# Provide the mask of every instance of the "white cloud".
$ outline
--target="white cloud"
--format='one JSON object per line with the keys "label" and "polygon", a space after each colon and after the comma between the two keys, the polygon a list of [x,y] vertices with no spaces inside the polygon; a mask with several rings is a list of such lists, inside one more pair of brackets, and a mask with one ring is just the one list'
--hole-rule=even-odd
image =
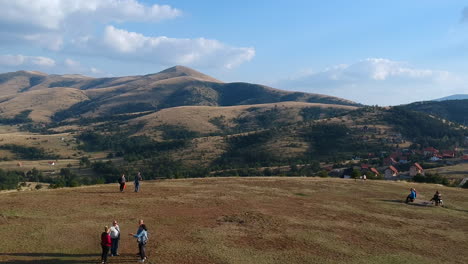
{"label": "white cloud", "polygon": [[26,67],[31,66],[48,67],[52,67],[56,65],[55,61],[53,59],[45,57],[40,56],[36,56],[14,55],[0,55],[0,66],[6,67],[17,66],[24,66]]}
{"label": "white cloud", "polygon": [[155,5],[149,6],[141,3],[136,0],[81,0],[77,1],[61,0],[13,0],[0,0],[0,22],[9,24],[24,25],[30,25],[47,30],[58,30],[66,25],[72,20],[84,22],[83,18],[94,21],[106,23],[111,22],[136,21],[157,21],[174,18],[181,15],[181,11],[170,6],[166,5]]}
{"label": "white cloud", "polygon": [[180,10],[167,5],[149,5],[140,0],[81,0],[77,1],[65,0],[0,0],[0,45],[14,45],[23,44],[34,47],[44,48],[67,56],[86,55],[97,57],[105,57],[126,62],[130,61],[143,62],[160,66],[172,66],[177,64],[205,68],[222,67],[230,69],[252,59],[255,55],[255,49],[250,47],[234,47],[212,39],[202,38],[172,38],[164,36],[148,36],[116,27],[115,24],[127,22],[157,22],[161,20],[174,18],[183,15]]}
{"label": "white cloud", "polygon": [[106,73],[94,67],[90,67],[83,65],[78,61],[73,59],[67,58],[61,61],[57,61],[51,58],[40,56],[28,56],[19,54],[17,55],[0,55],[0,71],[34,70],[38,70],[43,71],[48,73],[61,74],[80,74],[92,76],[101,76],[106,75]]}
{"label": "white cloud", "polygon": [[0,41],[5,43],[9,41],[23,42],[30,43],[56,51],[60,50],[64,45],[64,39],[75,39],[94,31],[97,26],[109,23],[134,22],[156,22],[161,20],[170,19],[180,16],[183,13],[177,9],[167,5],[146,5],[136,0],[81,0],[77,1],[65,0],[0,0]]}
{"label": "white cloud", "polygon": [[[237,47],[233,47],[225,44],[217,40],[213,40],[204,38],[188,39],[169,38],[164,36],[154,37],[149,37],[135,32],[131,32],[111,26],[107,26],[102,39],[88,39],[87,46],[82,40],[77,47],[83,52],[98,53],[116,59],[144,61],[161,65],[170,66],[180,64],[193,66],[216,67],[224,67],[230,69],[252,59],[255,54],[255,48]],[[98,50],[94,47],[100,47]]]}
{"label": "white cloud", "polygon": [[310,72],[275,83],[276,87],[292,90],[301,90],[316,93],[320,93],[342,97],[363,103],[368,104],[391,105],[431,99],[448,95],[452,93],[462,92],[464,80],[455,74],[445,71],[426,69],[421,69],[412,67],[406,63],[379,58],[370,58],[348,65],[344,64],[333,66],[317,72]]}

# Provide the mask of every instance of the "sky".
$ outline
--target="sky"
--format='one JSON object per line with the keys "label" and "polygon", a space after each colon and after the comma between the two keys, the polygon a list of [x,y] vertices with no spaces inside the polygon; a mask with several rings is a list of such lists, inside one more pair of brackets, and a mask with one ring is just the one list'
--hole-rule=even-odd
{"label": "sky", "polygon": [[280,89],[331,95],[370,105],[395,105],[438,98],[455,94],[468,94],[468,2],[455,0],[398,0],[386,1],[364,0],[248,0],[224,1],[216,0],[162,0],[158,1],[142,0],[0,0],[0,72],[31,70],[55,74],[80,74],[96,77],[105,77],[150,74],[177,65],[184,65],[226,82],[247,82],[263,84]]}

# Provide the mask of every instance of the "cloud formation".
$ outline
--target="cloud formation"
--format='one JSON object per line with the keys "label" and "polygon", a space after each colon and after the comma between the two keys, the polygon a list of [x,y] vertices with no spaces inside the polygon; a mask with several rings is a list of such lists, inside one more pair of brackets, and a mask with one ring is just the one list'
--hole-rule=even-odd
{"label": "cloud formation", "polygon": [[[171,38],[163,36],[155,37],[149,37],[135,32],[131,32],[111,26],[107,26],[105,30],[103,38],[94,43],[91,39],[92,47],[99,46],[103,49],[98,51],[109,57],[119,59],[138,60],[158,63],[162,65],[173,65],[180,64],[192,66],[213,67],[224,67],[230,69],[252,59],[255,54],[255,48],[232,47],[219,41],[204,38],[188,39]],[[89,52],[95,52],[96,50],[86,46],[85,50]]]}
{"label": "cloud formation", "polygon": [[309,92],[320,93],[338,96],[357,101],[366,104],[392,105],[397,103],[406,102],[428,100],[443,96],[452,92],[461,91],[463,84],[462,78],[452,73],[445,71],[425,69],[420,69],[410,66],[406,63],[380,58],[369,58],[349,65],[345,64],[333,66],[317,72],[307,72],[295,77],[279,81],[274,85],[278,87],[290,90],[300,90]]}
{"label": "cloud formation", "polygon": [[81,74],[93,76],[103,75],[105,73],[100,70],[94,67],[88,67],[83,65],[78,61],[68,58],[62,61],[57,61],[51,58],[40,56],[28,56],[19,54],[13,55],[8,54],[6,55],[0,55],[0,71],[9,71],[13,68],[25,70],[35,70],[58,73],[60,74],[71,73]]}
{"label": "cloud formation", "polygon": [[55,0],[17,0],[13,1],[9,0],[0,0],[0,23],[20,26],[25,26],[25,28],[35,27],[37,29],[52,31],[56,31],[65,27],[71,23],[89,21],[100,22],[104,23],[115,22],[133,21],[140,22],[150,21],[154,22],[166,19],[174,18],[181,15],[181,11],[168,5],[159,5],[155,4],[151,6],[145,5],[135,0],[81,0],[77,1]]}
{"label": "cloud formation", "polygon": [[140,33],[128,31],[111,24],[119,24],[123,26],[124,22],[157,22],[182,16],[182,11],[168,5],[148,5],[136,0],[82,0],[78,1],[58,0],[0,0],[0,45],[16,45],[21,44],[37,48],[45,48],[51,51],[67,55],[87,55],[95,57],[100,56],[122,61],[144,62],[161,66],[172,66],[178,64],[208,68],[219,67],[230,69],[252,59],[256,51],[250,47],[234,47],[217,40],[209,39],[203,37],[190,39],[186,38],[172,38],[164,36],[146,36]]}
{"label": "cloud formation", "polygon": [[11,66],[24,66],[26,67],[31,66],[48,67],[52,67],[56,65],[56,64],[55,60],[46,57],[38,56],[13,55],[0,55],[0,66],[6,67]]}

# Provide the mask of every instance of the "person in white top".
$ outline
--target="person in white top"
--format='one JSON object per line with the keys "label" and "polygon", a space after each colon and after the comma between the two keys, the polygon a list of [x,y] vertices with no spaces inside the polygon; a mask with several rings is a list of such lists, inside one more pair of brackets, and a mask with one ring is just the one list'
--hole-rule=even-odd
{"label": "person in white top", "polygon": [[111,246],[111,256],[119,256],[118,250],[120,237],[120,229],[118,224],[116,220],[114,220],[111,229],[110,227]]}

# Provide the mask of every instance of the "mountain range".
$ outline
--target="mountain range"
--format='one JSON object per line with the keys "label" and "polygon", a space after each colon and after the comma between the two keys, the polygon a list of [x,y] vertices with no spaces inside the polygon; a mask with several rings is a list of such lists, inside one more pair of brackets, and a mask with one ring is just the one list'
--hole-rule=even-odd
{"label": "mountain range", "polygon": [[[105,154],[123,156],[128,160],[143,160],[163,155],[172,160],[201,167],[218,168],[280,164],[318,160],[342,160],[361,155],[369,155],[401,148],[420,148],[428,146],[447,148],[462,144],[467,133],[455,123],[464,124],[468,115],[468,100],[420,102],[396,107],[365,106],[345,99],[320,94],[286,91],[258,84],[237,82],[226,83],[186,67],[176,66],[154,74],[107,78],[94,78],[78,75],[49,75],[44,73],[23,71],[0,74],[0,124],[7,126],[16,125],[21,130],[45,135],[56,134],[62,139],[70,137],[77,139],[64,144],[60,140],[53,147],[47,138],[40,142],[23,141],[23,135],[13,135],[15,144],[22,144],[27,147],[47,149],[68,158],[92,155],[97,151]],[[1,152],[8,157],[19,157],[14,151],[32,151],[16,147],[0,145]],[[456,122],[449,125],[446,120]]]}
{"label": "mountain range", "polygon": [[229,106],[274,103],[289,101],[331,104],[353,106],[359,106],[359,104],[351,101],[335,97],[318,94],[284,91],[262,85],[247,83],[225,83],[189,68],[181,66],[175,66],[155,74],[109,78],[92,78],[79,75],[48,75],[43,73],[21,71],[12,73],[0,74],[0,116],[5,117],[12,117],[26,110],[31,110],[30,117],[33,121],[49,122],[53,119],[59,121],[74,117],[94,117],[146,111],[153,111],[180,106]]}

